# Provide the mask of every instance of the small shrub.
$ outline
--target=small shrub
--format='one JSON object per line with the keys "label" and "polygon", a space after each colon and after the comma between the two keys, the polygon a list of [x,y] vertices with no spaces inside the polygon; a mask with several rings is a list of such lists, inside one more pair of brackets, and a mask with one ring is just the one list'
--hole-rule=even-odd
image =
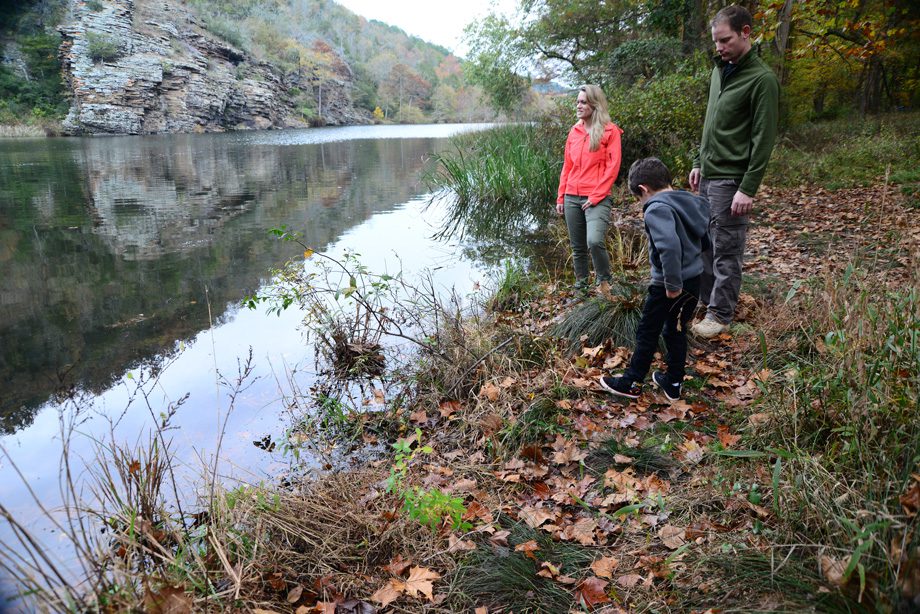
{"label": "small shrub", "polygon": [[577,352],[582,346],[582,337],[588,346],[600,345],[609,339],[614,346],[629,346],[634,342],[635,330],[640,317],[645,294],[639,285],[621,281],[612,283],[611,293],[615,299],[611,300],[600,297],[592,297],[571,310],[551,331],[552,335],[568,341],[569,352]]}
{"label": "small shrub", "polygon": [[537,283],[530,277],[522,264],[509,259],[504,261],[504,268],[494,293],[487,303],[487,308],[493,311],[518,311],[524,308],[529,301],[536,297],[539,290]]}
{"label": "small shrub", "polygon": [[709,81],[709,69],[699,68],[689,74],[675,73],[653,80],[642,86],[617,89],[608,93],[611,118],[623,129],[623,156],[621,177],[636,159],[652,156],[660,158],[678,180],[688,175],[695,151],[699,144],[705,113]]}
{"label": "small shrub", "polygon": [[121,42],[118,38],[105,34],[93,32],[87,32],[88,49],[88,53],[91,59],[95,62],[105,62],[117,59],[122,56]]}
{"label": "small shrub", "polygon": [[94,12],[98,12],[102,11],[104,7],[99,0],[85,0],[85,5],[90,11]]}

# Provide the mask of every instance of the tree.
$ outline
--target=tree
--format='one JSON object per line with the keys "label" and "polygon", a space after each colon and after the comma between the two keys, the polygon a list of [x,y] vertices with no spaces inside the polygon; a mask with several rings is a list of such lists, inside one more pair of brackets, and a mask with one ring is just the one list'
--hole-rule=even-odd
{"label": "tree", "polygon": [[393,67],[385,80],[380,84],[379,93],[388,117],[391,111],[400,112],[405,105],[422,109],[429,107],[430,103],[431,87],[430,83],[419,75],[405,64],[399,63]]}
{"label": "tree", "polygon": [[524,74],[524,66],[528,55],[526,47],[522,43],[519,31],[513,28],[505,18],[491,14],[480,22],[471,24],[466,29],[466,40],[470,44],[472,60],[465,71],[471,83],[481,86],[493,108],[514,115],[520,108],[524,96],[530,86],[530,78]]}

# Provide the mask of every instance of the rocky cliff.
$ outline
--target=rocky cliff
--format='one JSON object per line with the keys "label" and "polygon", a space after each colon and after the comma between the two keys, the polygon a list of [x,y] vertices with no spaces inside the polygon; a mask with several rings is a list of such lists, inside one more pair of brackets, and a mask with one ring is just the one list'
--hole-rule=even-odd
{"label": "rocky cliff", "polygon": [[[149,134],[169,132],[209,132],[233,129],[261,129],[305,126],[292,105],[289,88],[315,83],[320,77],[302,73],[288,75],[208,33],[186,7],[174,0],[71,0],[71,19],[59,28],[63,38],[61,53],[64,78],[73,94],[71,108],[63,126],[69,134]],[[322,117],[327,124],[365,123],[366,119],[352,107],[350,96],[350,70],[323,78],[322,86],[329,100]]]}

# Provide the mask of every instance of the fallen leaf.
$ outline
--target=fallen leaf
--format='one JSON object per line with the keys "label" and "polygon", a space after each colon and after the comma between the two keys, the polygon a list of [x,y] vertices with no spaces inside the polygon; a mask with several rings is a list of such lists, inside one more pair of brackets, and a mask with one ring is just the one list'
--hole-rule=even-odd
{"label": "fallen leaf", "polygon": [[643,580],[643,576],[636,574],[627,574],[617,579],[617,584],[626,588],[634,587]]}
{"label": "fallen leaf", "polygon": [[717,435],[720,442],[725,448],[731,448],[737,444],[741,439],[741,435],[733,435],[731,434],[727,425],[719,425],[717,428]]}
{"label": "fallen leaf", "polygon": [[685,529],[668,524],[666,524],[659,530],[658,535],[665,546],[672,550],[676,550],[685,544]]}
{"label": "fallen leaf", "polygon": [[688,463],[695,464],[700,462],[703,458],[705,454],[705,450],[693,439],[687,439],[677,447],[682,449],[684,453],[684,458]]}
{"label": "fallen leaf", "polygon": [[770,422],[771,418],[770,414],[764,413],[756,413],[748,416],[748,421],[751,425],[755,426],[759,426],[764,425]]}
{"label": "fallen leaf", "polygon": [[497,546],[509,546],[508,539],[510,535],[510,531],[506,530],[502,530],[494,533],[490,538],[491,543]]}
{"label": "fallen leaf", "polygon": [[847,564],[846,559],[838,559],[825,555],[821,555],[819,559],[821,570],[824,576],[830,584],[840,587],[845,584],[843,579]]}
{"label": "fallen leaf", "polygon": [[593,562],[590,567],[597,577],[612,579],[612,571],[618,566],[618,560],[611,557],[604,557]]}
{"label": "fallen leaf", "polygon": [[532,528],[537,528],[544,523],[555,518],[556,515],[543,508],[529,507],[525,506],[520,509],[518,513],[519,518]]}
{"label": "fallen leaf", "polygon": [[561,537],[563,539],[576,541],[583,545],[588,546],[596,544],[595,535],[594,533],[597,528],[597,523],[591,518],[582,518],[572,525],[567,526],[563,531]]}
{"label": "fallen leaf", "polygon": [[514,552],[522,552],[529,558],[535,561],[537,560],[533,552],[539,551],[540,548],[536,540],[529,540],[529,541],[519,544],[514,548]]}
{"label": "fallen leaf", "polygon": [[470,540],[462,540],[458,537],[454,535],[450,535],[448,538],[448,552],[456,552],[471,551],[476,549],[476,544]]}
{"label": "fallen leaf", "polygon": [[302,595],[304,590],[302,586],[298,585],[290,590],[287,596],[287,603],[293,604],[299,601]]}
{"label": "fallen leaf", "polygon": [[499,397],[501,392],[500,388],[491,382],[486,382],[481,388],[479,392],[479,396],[487,399],[492,402],[497,401]]}
{"label": "fallen leaf", "polygon": [[382,609],[397,599],[406,591],[406,583],[397,579],[390,579],[387,583],[376,591],[371,597],[372,600],[381,604]]}
{"label": "fallen leaf", "polygon": [[439,405],[439,412],[442,417],[447,418],[461,409],[461,405],[459,401],[453,400],[443,400]]}
{"label": "fallen leaf", "polygon": [[403,559],[401,554],[397,554],[391,561],[390,563],[382,567],[384,570],[396,576],[402,576],[405,572],[412,564],[411,559],[405,560]]}
{"label": "fallen leaf", "polygon": [[909,490],[905,494],[901,495],[899,499],[906,515],[911,518],[917,515],[918,511],[920,511],[920,476],[914,475],[914,479]]}
{"label": "fallen leaf", "polygon": [[584,604],[587,608],[592,608],[597,605],[610,602],[610,599],[606,592],[608,582],[596,577],[591,577],[584,580],[578,585],[576,595],[577,601]]}
{"label": "fallen leaf", "polygon": [[442,577],[438,573],[426,568],[418,567],[414,567],[410,569],[410,575],[406,582],[406,593],[414,597],[421,593],[427,597],[429,601],[433,601],[433,581]]}
{"label": "fallen leaf", "polygon": [[167,586],[156,591],[150,590],[146,591],[144,598],[144,611],[153,614],[191,614],[193,606],[193,599],[180,587],[173,587]]}

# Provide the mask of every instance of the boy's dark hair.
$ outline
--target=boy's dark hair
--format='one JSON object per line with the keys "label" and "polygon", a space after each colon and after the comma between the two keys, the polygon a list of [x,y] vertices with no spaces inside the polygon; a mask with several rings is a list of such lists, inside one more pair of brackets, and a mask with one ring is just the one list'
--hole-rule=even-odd
{"label": "boy's dark hair", "polygon": [[628,185],[631,192],[637,196],[641,196],[640,185],[646,185],[650,190],[655,191],[671,187],[672,176],[667,166],[660,159],[653,157],[636,160],[631,166],[628,173]]}
{"label": "boy's dark hair", "polygon": [[710,27],[714,27],[719,23],[726,22],[734,32],[740,33],[745,25],[753,28],[753,21],[751,13],[745,7],[737,5],[729,5],[718,12],[710,23]]}

